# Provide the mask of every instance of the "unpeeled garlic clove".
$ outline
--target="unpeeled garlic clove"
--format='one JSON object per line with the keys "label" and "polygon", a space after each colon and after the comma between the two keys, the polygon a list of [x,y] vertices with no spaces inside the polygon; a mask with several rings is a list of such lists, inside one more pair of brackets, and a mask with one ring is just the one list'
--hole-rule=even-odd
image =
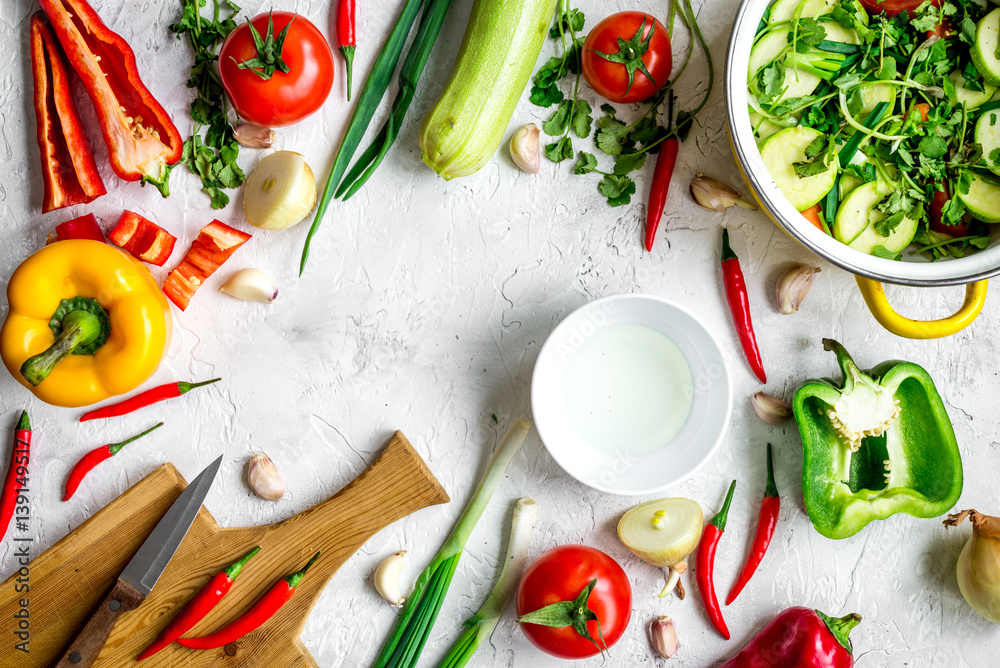
{"label": "unpeeled garlic clove", "polygon": [[278,291],[271,278],[265,272],[251,268],[245,268],[236,272],[221,286],[220,291],[240,300],[260,302],[272,302],[277,297]]}
{"label": "unpeeled garlic clove", "polygon": [[272,147],[276,137],[275,130],[248,123],[244,123],[237,126],[234,131],[234,136],[238,144],[244,147],[251,148],[268,148]]}
{"label": "unpeeled garlic clove", "polygon": [[792,406],[787,402],[761,392],[756,392],[752,397],[751,402],[754,409],[759,418],[766,423],[772,425],[777,425],[789,419],[792,415]]}
{"label": "unpeeled garlic clove", "polygon": [[375,572],[373,578],[376,589],[383,598],[393,606],[400,606],[407,600],[402,595],[400,588],[400,581],[404,562],[403,557],[407,551],[402,550],[387,557],[380,563]]}
{"label": "unpeeled garlic clove", "polygon": [[662,658],[669,659],[677,650],[679,646],[678,642],[676,629],[672,619],[668,616],[663,616],[659,617],[650,624],[650,635],[651,643],[656,653]]}
{"label": "unpeeled garlic clove", "polygon": [[539,139],[540,131],[537,125],[533,123],[529,123],[518,129],[512,137],[509,147],[511,157],[517,166],[526,173],[537,174],[540,170],[540,160]]}
{"label": "unpeeled garlic clove", "polygon": [[699,172],[692,180],[689,188],[692,197],[699,206],[706,209],[721,212],[734,205],[750,210],[758,210],[757,206],[748,201],[741,199],[739,193],[729,185],[711,177],[707,177]]}
{"label": "unpeeled garlic clove", "polygon": [[248,465],[248,481],[251,488],[259,497],[271,501],[276,501],[282,498],[286,492],[286,485],[272,460],[266,454],[254,454],[250,459]]}
{"label": "unpeeled garlic clove", "polygon": [[779,311],[783,314],[790,314],[796,312],[810,289],[812,284],[814,275],[820,272],[821,268],[805,265],[796,265],[785,271],[778,279],[775,286],[775,298]]}

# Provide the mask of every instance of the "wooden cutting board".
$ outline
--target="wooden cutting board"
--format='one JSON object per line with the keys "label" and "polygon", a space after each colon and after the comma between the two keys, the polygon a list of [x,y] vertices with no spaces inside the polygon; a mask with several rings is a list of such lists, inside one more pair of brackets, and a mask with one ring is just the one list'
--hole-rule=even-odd
{"label": "wooden cutting board", "polygon": [[[202,668],[210,666],[287,668],[317,665],[299,638],[307,616],[333,574],[377,531],[419,509],[450,501],[447,494],[401,432],[395,433],[374,464],[334,496],[282,522],[258,527],[221,529],[204,506],[150,596],[135,610],[121,616],[94,667],[105,668],[125,666]],[[169,507],[187,484],[172,464],[159,467],[29,564],[30,654],[10,651],[14,643],[9,634],[2,654],[11,655],[19,668],[45,667],[54,662]],[[263,548],[244,568],[227,596],[186,635],[203,635],[217,629],[247,610],[276,580],[301,568],[317,550],[323,552],[289,602],[263,626],[236,642],[215,650],[193,651],[174,644],[138,665],[134,659],[211,577],[257,545]],[[16,572],[0,588],[0,619],[13,620],[24,594],[15,592]],[[13,629],[6,621],[0,628]]]}

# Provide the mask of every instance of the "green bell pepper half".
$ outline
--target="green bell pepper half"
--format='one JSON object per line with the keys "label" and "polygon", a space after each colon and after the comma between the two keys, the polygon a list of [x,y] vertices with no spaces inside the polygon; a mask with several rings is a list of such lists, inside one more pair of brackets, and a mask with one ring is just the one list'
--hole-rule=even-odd
{"label": "green bell pepper half", "polygon": [[963,488],[963,469],[956,437],[942,400],[928,372],[915,363],[895,361],[884,362],[866,373],[861,371],[842,345],[830,339],[823,339],[824,349],[835,353],[845,378],[841,386],[829,379],[809,379],[797,389],[792,405],[804,448],[803,493],[806,511],[815,528],[827,538],[842,539],[858,533],[869,523],[902,512],[921,518],[939,517],[954,506]]}

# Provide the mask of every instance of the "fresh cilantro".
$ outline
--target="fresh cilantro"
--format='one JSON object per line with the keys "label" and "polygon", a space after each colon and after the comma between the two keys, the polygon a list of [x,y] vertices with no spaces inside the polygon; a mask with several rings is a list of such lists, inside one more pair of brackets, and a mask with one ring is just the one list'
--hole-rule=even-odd
{"label": "fresh cilantro", "polygon": [[556,39],[560,38],[560,36],[570,32],[578,32],[583,29],[585,22],[585,17],[582,11],[572,8],[567,12],[562,12],[556,22],[549,31],[549,37]]}
{"label": "fresh cilantro", "polygon": [[574,132],[579,138],[583,139],[589,136],[591,129],[592,119],[591,115],[592,109],[589,103],[584,100],[576,100],[571,117],[572,128]]}
{"label": "fresh cilantro", "polygon": [[[584,13],[575,9],[568,9],[559,15],[549,34],[552,38],[561,40],[563,47],[563,55],[551,57],[535,74],[529,98],[532,103],[541,107],[558,106],[543,125],[545,134],[561,139],[546,146],[545,155],[555,163],[572,158],[574,152],[570,132],[582,139],[589,136],[593,120],[591,115],[592,111],[589,103],[577,97],[580,74],[580,55],[583,39],[576,36],[577,31],[582,30],[585,20]],[[572,100],[557,86],[560,80],[571,75],[575,76]]]}
{"label": "fresh cilantro", "polygon": [[889,81],[894,80],[897,76],[897,64],[895,59],[890,56],[886,56],[883,61],[881,66],[876,76],[877,79],[884,81]]}
{"label": "fresh cilantro", "polygon": [[874,245],[871,254],[877,257],[892,260],[896,260],[900,259],[900,254],[890,251],[882,245]]}
{"label": "fresh cilantro", "polygon": [[826,38],[827,34],[825,29],[816,19],[808,18],[801,18],[794,24],[794,28],[787,36],[787,42],[793,45],[793,49],[799,53],[808,53],[811,47],[815,47]]}
{"label": "fresh cilantro", "polygon": [[598,120],[598,130],[595,136],[595,141],[598,148],[603,152],[609,155],[619,155],[622,151],[622,146],[628,134],[629,128],[612,114],[607,114]]}
{"label": "fresh cilantro", "polygon": [[694,112],[690,112],[683,110],[678,112],[677,117],[677,126],[676,130],[677,136],[680,141],[685,141],[693,124]]}
{"label": "fresh cilantro", "polygon": [[632,171],[640,169],[643,165],[646,157],[646,153],[622,153],[616,156],[613,174],[622,176]]}
{"label": "fresh cilantro", "polygon": [[528,101],[537,106],[544,107],[548,107],[561,102],[565,99],[564,93],[557,86],[550,86],[543,88],[533,84]]}
{"label": "fresh cilantro", "polygon": [[571,140],[568,134],[561,138],[556,142],[545,145],[545,155],[551,161],[557,163],[573,157],[573,149]]}
{"label": "fresh cilantro", "polygon": [[769,104],[778,100],[784,91],[785,69],[784,65],[780,61],[776,60],[761,69],[757,76],[758,93],[758,99],[765,104]]}
{"label": "fresh cilantro", "polygon": [[636,185],[628,176],[611,174],[606,174],[602,179],[599,185],[599,191],[608,198],[609,205],[613,207],[620,206],[630,203],[632,194],[636,193]]}
{"label": "fresh cilantro", "polygon": [[559,105],[556,110],[544,124],[543,129],[546,134],[552,136],[557,136],[561,135],[567,130],[569,123],[572,104],[570,100],[564,100]]}
{"label": "fresh cilantro", "polygon": [[598,163],[595,155],[580,150],[578,160],[574,166],[573,173],[579,175],[596,172]]}
{"label": "fresh cilantro", "polygon": [[800,178],[804,178],[822,173],[828,170],[831,145],[829,138],[824,135],[818,137],[805,148],[805,156],[806,160],[793,163],[793,168],[796,175]]}
{"label": "fresh cilantro", "polygon": [[948,152],[948,143],[940,136],[934,134],[923,137],[920,141],[918,147],[918,151],[925,156],[934,159],[943,157]]}

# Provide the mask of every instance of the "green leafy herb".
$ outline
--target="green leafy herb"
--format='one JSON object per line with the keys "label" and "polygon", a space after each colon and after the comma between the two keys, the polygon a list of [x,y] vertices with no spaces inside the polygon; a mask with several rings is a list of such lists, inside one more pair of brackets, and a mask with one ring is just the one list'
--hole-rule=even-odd
{"label": "green leafy herb", "polygon": [[582,31],[585,23],[585,16],[580,10],[570,8],[567,12],[562,12],[558,18],[556,24],[550,29],[549,34],[550,38],[558,39],[565,33]]}
{"label": "green leafy herb", "polygon": [[827,171],[832,151],[832,146],[828,137],[824,135],[818,137],[805,148],[805,156],[806,160],[793,163],[793,168],[796,174],[800,178],[804,178],[822,173]]}
{"label": "green leafy herb", "polygon": [[[583,12],[567,6],[566,10],[561,12],[549,33],[552,38],[559,39],[564,47],[562,56],[552,57],[535,74],[529,98],[532,103],[544,107],[558,106],[543,126],[544,132],[551,136],[562,136],[559,140],[546,146],[545,155],[556,163],[573,157],[574,151],[570,135],[571,131],[581,139],[589,136],[592,122],[592,110],[588,102],[578,98],[580,73],[580,52],[584,39],[576,37],[576,32],[582,29],[585,19]],[[568,98],[557,85],[560,80],[574,74],[572,98]]]}
{"label": "green leafy herb", "polygon": [[611,174],[606,174],[599,184],[599,191],[608,198],[609,205],[614,207],[628,204],[631,200],[631,195],[636,192],[636,185],[628,176]]}
{"label": "green leafy herb", "polygon": [[574,166],[573,173],[579,175],[585,174],[597,171],[598,162],[595,155],[580,150],[577,163]]}

